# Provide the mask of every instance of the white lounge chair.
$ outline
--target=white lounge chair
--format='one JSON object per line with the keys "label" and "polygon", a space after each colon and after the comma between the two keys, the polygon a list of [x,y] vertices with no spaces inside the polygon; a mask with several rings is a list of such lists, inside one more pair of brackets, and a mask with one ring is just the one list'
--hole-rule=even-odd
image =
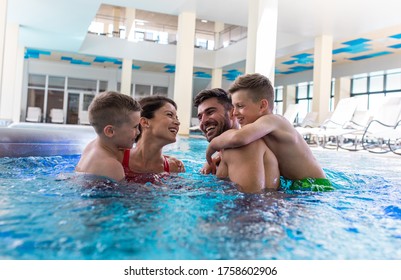
{"label": "white lounge chair", "polygon": [[29,122],[40,122],[41,120],[41,108],[39,107],[28,107],[27,112],[26,121]]}
{"label": "white lounge chair", "polygon": [[283,117],[287,119],[291,124],[294,124],[299,113],[300,109],[300,104],[289,104],[284,114],[283,113]]}
{"label": "white lounge chair", "polygon": [[322,146],[324,146],[330,136],[336,135],[339,131],[338,129],[343,129],[352,119],[358,105],[357,98],[345,98],[340,100],[335,109],[329,118],[324,121],[319,127],[308,128],[296,127],[298,132],[305,137],[315,138],[318,145],[322,140]]}
{"label": "white lounge chair", "polygon": [[401,97],[391,96],[386,96],[382,104],[378,109],[367,127],[360,138],[362,147],[372,153],[386,153],[390,151],[395,150],[392,146],[393,141],[397,141],[401,136],[399,133],[399,125],[401,118]]}
{"label": "white lounge chair", "polygon": [[88,112],[89,111],[80,111],[79,114],[79,124],[84,125],[90,125],[89,117]]}
{"label": "white lounge chair", "polygon": [[198,118],[191,118],[190,126],[189,130],[192,131],[200,131],[199,120]]}
{"label": "white lounge chair", "polygon": [[51,123],[57,123],[61,124],[64,123],[64,113],[63,109],[55,109],[55,108],[50,110],[50,115]]}

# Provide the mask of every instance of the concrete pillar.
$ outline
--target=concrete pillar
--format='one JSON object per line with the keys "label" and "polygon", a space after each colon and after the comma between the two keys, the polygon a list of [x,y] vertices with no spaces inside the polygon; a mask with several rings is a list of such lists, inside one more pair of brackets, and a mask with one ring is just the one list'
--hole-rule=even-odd
{"label": "concrete pillar", "polygon": [[130,8],[126,8],[125,12],[126,20],[126,38],[130,41],[134,41],[135,37],[135,25],[136,9]]}
{"label": "concrete pillar", "polygon": [[270,79],[274,86],[275,62],[277,29],[278,7],[278,0],[249,0],[248,21],[247,51],[246,62],[246,73],[259,73],[264,75]]}
{"label": "concrete pillar", "polygon": [[118,38],[119,36],[119,29],[121,14],[121,8],[119,7],[114,7],[113,10],[113,18],[114,16],[113,23],[113,37],[117,36]]}
{"label": "concrete pillar", "polygon": [[174,100],[177,104],[178,108],[178,115],[181,122],[179,134],[182,135],[189,135],[189,131],[192,108],[192,96],[193,76],[194,54],[194,47],[195,29],[196,15],[192,12],[183,12],[179,15],[178,22],[178,28],[177,35],[178,39],[177,43],[176,64],[174,95]]}
{"label": "concrete pillar", "polygon": [[222,39],[220,35],[220,31],[221,32],[224,30],[225,24],[221,22],[215,22],[214,25],[214,30],[215,34],[214,39],[214,49],[216,50],[222,47],[223,47],[223,43]]}
{"label": "concrete pillar", "polygon": [[1,96],[2,80],[4,52],[5,38],[7,19],[7,0],[3,0],[5,1],[0,1],[0,104],[1,102]]}
{"label": "concrete pillar", "polygon": [[130,59],[126,59],[124,58],[122,62],[121,79],[121,93],[125,94],[130,96],[131,94],[132,73],[132,60]]}
{"label": "concrete pillar", "polygon": [[19,122],[21,113],[21,101],[23,77],[24,53],[24,48],[18,44],[19,32],[19,25],[16,23],[12,23],[8,22],[6,29],[4,52],[3,69],[7,69],[7,71],[3,71],[3,77],[1,87],[0,110],[0,119],[9,119],[15,122]]}
{"label": "concrete pillar", "polygon": [[222,72],[223,74],[222,68],[214,68],[216,69],[212,69],[212,73],[211,88],[221,88],[222,86]]}
{"label": "concrete pillar", "polygon": [[288,85],[283,87],[283,113],[285,112],[290,104],[295,104],[296,100],[296,86],[294,85]]}
{"label": "concrete pillar", "polygon": [[338,103],[341,99],[350,97],[351,83],[351,79],[348,77],[340,77],[342,78],[337,78],[335,82],[334,102],[334,108],[336,107]]}
{"label": "concrete pillar", "polygon": [[324,35],[316,38],[315,41],[314,64],[313,73],[314,90],[313,92],[312,111],[318,112],[318,122],[322,123],[321,122],[325,120],[329,112],[330,96],[332,73],[332,56],[333,40],[332,36]]}

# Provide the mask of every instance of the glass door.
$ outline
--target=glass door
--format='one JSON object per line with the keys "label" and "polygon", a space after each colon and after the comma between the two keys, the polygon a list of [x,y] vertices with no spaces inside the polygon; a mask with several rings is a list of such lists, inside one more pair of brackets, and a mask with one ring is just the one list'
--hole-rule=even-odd
{"label": "glass door", "polygon": [[80,94],[80,98],[79,117],[79,123],[85,125],[90,124],[89,121],[88,112],[88,108],[90,104],[95,96],[95,94],[91,92],[81,92]]}
{"label": "glass door", "polygon": [[71,91],[68,93],[67,112],[67,124],[89,124],[88,113],[88,108],[95,95],[94,93],[90,92],[75,92]]}
{"label": "glass door", "polygon": [[73,93],[69,92],[68,94],[67,111],[67,124],[78,124],[78,118],[80,95],[79,93]]}

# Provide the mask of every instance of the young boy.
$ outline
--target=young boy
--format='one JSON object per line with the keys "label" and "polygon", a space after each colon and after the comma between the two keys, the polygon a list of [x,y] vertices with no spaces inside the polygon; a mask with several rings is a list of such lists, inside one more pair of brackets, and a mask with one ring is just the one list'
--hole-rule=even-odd
{"label": "young boy", "polygon": [[291,188],[305,187],[314,190],[333,190],[331,184],[303,138],[283,116],[272,114],[274,102],[274,90],[270,82],[265,76],[258,74],[249,74],[238,77],[229,89],[234,107],[234,113],[242,128],[238,130],[229,130],[212,140],[209,145],[206,152],[206,158],[209,164],[213,165],[211,157],[215,152],[224,149],[240,147],[248,144],[258,139],[262,138],[266,144],[277,158],[279,167],[280,174],[287,179],[294,180]]}
{"label": "young boy", "polygon": [[109,91],[98,94],[89,105],[89,121],[94,128],[97,134],[96,139],[90,142],[84,150],[75,170],[78,172],[103,176],[119,181],[123,180],[125,176],[123,167],[121,163],[124,151],[124,149],[131,149],[139,132],[139,123],[141,107],[139,103],[129,96],[117,92]]}

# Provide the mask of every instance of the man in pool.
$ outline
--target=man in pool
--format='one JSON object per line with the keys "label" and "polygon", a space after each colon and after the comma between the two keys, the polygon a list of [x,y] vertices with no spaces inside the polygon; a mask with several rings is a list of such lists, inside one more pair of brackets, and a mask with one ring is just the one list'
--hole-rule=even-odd
{"label": "man in pool", "polygon": [[291,188],[303,188],[315,191],[334,190],[321,167],[313,155],[309,147],[301,136],[287,120],[283,117],[272,113],[274,102],[274,90],[268,78],[258,73],[239,76],[229,89],[234,107],[234,114],[241,125],[241,129],[234,129],[228,130],[212,140],[206,152],[206,157],[209,164],[213,167],[213,163],[210,158],[215,152],[223,149],[236,148],[251,143],[256,140],[262,139],[274,154],[278,161],[280,173],[283,177],[294,181]]}
{"label": "man in pool", "polygon": [[[239,186],[240,191],[247,193],[260,193],[269,190],[277,190],[280,184],[280,176],[278,168],[278,163],[276,158],[267,146],[262,140],[257,140],[248,145],[233,149],[222,150],[219,154],[221,158],[217,171],[213,170],[219,178],[228,178]],[[203,90],[197,94],[194,100],[194,104],[198,109],[198,118],[200,122],[200,128],[209,142],[214,138],[218,136],[225,131],[231,129],[238,129],[238,123],[233,113],[233,106],[230,98],[224,90],[219,88]]]}
{"label": "man in pool", "polygon": [[89,106],[89,119],[97,134],[96,139],[89,143],[84,150],[75,170],[78,172],[107,177],[119,181],[123,180],[125,177],[124,169],[121,163],[123,157],[124,149],[131,149],[139,132],[139,125],[141,105],[130,96],[115,92],[110,91],[97,94]]}

